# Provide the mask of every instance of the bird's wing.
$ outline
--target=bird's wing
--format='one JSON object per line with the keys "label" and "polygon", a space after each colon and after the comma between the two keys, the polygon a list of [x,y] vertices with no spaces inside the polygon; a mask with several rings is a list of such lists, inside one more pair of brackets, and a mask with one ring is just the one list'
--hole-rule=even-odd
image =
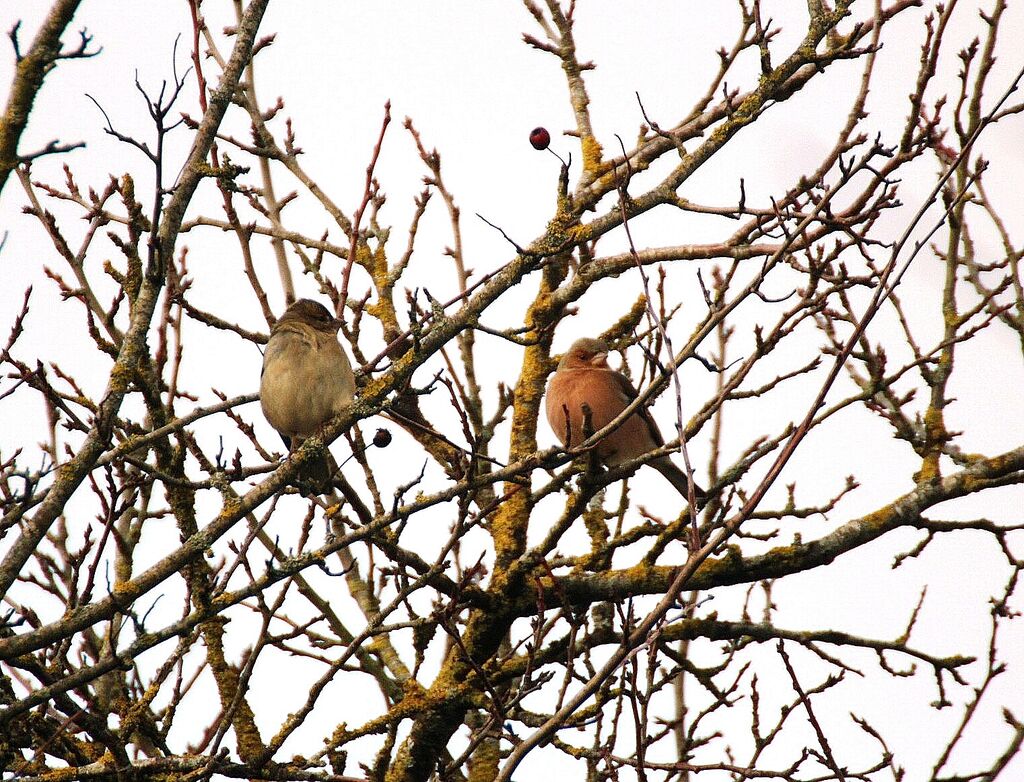
{"label": "bird's wing", "polygon": [[[616,371],[612,371],[612,375],[619,390],[628,404],[630,404],[638,397],[638,393],[629,380],[624,374]],[[636,414],[644,421],[648,428],[653,442],[659,447],[664,445],[664,440],[646,405],[641,405]]]}

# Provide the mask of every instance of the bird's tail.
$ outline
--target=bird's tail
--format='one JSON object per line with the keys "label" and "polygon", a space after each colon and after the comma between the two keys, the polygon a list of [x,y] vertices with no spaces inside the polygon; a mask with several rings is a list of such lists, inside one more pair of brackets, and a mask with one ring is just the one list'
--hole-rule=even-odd
{"label": "bird's tail", "polygon": [[[329,449],[325,447],[323,455],[303,466],[296,477],[296,485],[303,494],[321,494],[329,490],[333,476],[338,472],[338,466]],[[295,451],[305,442],[303,438],[290,438],[282,436],[291,453]]]}
{"label": "bird's tail", "polygon": [[[685,473],[676,466],[666,455],[649,463],[653,467],[666,478],[683,498],[684,500],[689,501],[689,483]],[[693,487],[697,506],[703,506],[707,499],[706,492],[695,483]]]}

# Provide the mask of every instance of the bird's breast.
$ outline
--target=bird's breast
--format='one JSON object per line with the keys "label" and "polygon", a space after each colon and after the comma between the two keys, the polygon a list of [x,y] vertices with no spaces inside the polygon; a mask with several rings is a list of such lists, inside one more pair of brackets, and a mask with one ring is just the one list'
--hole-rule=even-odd
{"label": "bird's breast", "polygon": [[276,430],[288,436],[310,437],[323,423],[344,410],[353,399],[355,387],[350,364],[337,339],[331,334],[320,334],[311,329],[289,327],[278,331],[272,336],[265,351],[261,384],[261,406],[267,419]]}
{"label": "bird's breast", "polygon": [[[550,426],[564,446],[578,446],[585,438],[584,405],[590,410],[589,432],[596,432],[611,423],[626,409],[630,399],[622,392],[619,379],[612,370],[594,369],[572,369],[558,371],[550,381],[545,400],[546,412]],[[639,455],[652,448],[651,438],[641,417],[634,413],[600,441],[596,450],[599,457],[611,465]]]}

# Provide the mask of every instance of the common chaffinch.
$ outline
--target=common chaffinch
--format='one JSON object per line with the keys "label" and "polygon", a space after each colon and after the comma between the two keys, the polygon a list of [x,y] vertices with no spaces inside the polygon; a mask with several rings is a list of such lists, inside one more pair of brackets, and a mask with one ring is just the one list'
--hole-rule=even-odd
{"label": "common chaffinch", "polygon": [[[590,409],[590,429],[595,433],[617,418],[637,396],[637,391],[623,374],[610,368],[607,361],[609,347],[599,339],[584,338],[575,341],[564,355],[549,382],[546,393],[546,412],[549,424],[564,446],[578,445],[584,441],[584,404]],[[608,466],[612,467],[640,456],[664,445],[664,440],[648,410],[641,405],[614,430],[599,440],[595,448],[596,455]],[[662,455],[647,463],[665,477],[685,500],[689,497],[687,476],[671,460],[668,455]],[[705,492],[695,484],[694,490],[697,500],[705,499]]]}
{"label": "common chaffinch", "polygon": [[[283,437],[291,452],[295,451],[304,439],[315,434],[322,425],[344,410],[354,399],[355,381],[350,362],[336,336],[343,321],[335,318],[321,303],[308,299],[300,299],[291,304],[274,325],[264,354],[260,391],[261,406],[266,419]],[[326,453],[324,459],[310,467],[306,476],[322,487],[331,477],[331,460]]]}

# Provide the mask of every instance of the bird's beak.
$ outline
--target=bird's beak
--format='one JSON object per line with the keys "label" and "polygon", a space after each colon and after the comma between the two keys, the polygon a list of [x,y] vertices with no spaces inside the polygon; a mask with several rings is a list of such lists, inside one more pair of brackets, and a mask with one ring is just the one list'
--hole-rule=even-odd
{"label": "bird's beak", "polygon": [[608,352],[601,352],[596,354],[591,358],[589,362],[592,366],[599,367],[603,367],[607,365],[607,360]]}
{"label": "bird's beak", "polygon": [[331,326],[335,332],[339,331],[344,322],[342,318],[337,318],[332,321]]}

